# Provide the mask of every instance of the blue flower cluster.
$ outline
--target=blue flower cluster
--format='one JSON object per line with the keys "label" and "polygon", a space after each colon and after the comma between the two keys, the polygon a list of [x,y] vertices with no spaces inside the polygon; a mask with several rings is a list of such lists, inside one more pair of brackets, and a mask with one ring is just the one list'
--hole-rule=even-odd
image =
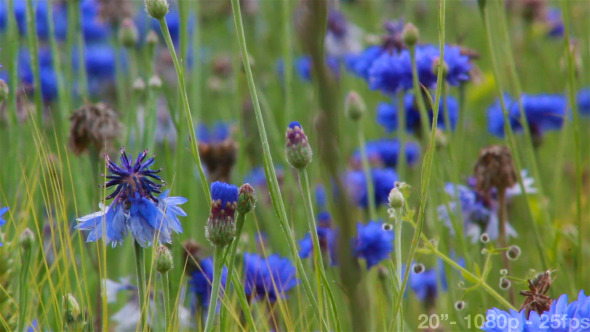
{"label": "blue flower cluster", "polygon": [[[457,101],[453,96],[449,96],[440,100],[437,127],[445,130],[447,127],[445,112],[445,104],[448,111],[448,118],[450,122],[450,129],[454,130],[457,124],[459,113],[459,106]],[[389,132],[394,131],[398,129],[398,107],[393,103],[380,102],[377,107],[377,122]],[[413,132],[417,132],[421,126],[419,109],[418,108],[413,94],[406,94],[404,97],[405,119],[406,122],[405,127],[407,131]],[[431,124],[433,119],[434,114],[432,109],[429,109],[428,114]]]}
{"label": "blue flower cluster", "polygon": [[[194,310],[198,305],[204,308],[208,308],[211,295],[214,270],[214,264],[213,260],[211,257],[199,261],[197,269],[192,273],[188,282],[189,284],[189,290],[194,296],[192,306]],[[221,276],[221,286],[224,290],[227,280],[227,269],[224,265]]]}
{"label": "blue flower cluster", "polygon": [[[2,218],[2,214],[3,215],[10,209],[7,207],[2,207],[4,208],[0,208],[0,226],[3,226],[6,222],[6,220]],[[4,245],[1,242],[0,241],[0,246]]]}
{"label": "blue flower cluster", "polygon": [[[375,202],[378,205],[388,203],[388,195],[398,179],[397,173],[391,168],[375,168],[371,170],[371,179],[373,183]],[[366,208],[368,205],[368,199],[367,180],[363,170],[354,170],[346,172],[346,185],[349,195],[355,204],[361,207]]]}
{"label": "blue flower cluster", "polygon": [[[317,214],[317,223],[318,221],[317,232],[320,246],[320,250],[329,256],[331,265],[337,265],[337,240],[338,230],[333,228],[331,216],[328,211],[323,211]],[[313,241],[310,233],[307,233],[303,239],[298,242],[300,248],[299,255],[302,258],[309,258],[313,251]]]}
{"label": "blue flower cluster", "polygon": [[[378,139],[380,140],[368,141],[365,147],[367,155],[371,165],[378,165],[392,168],[396,168],[398,164],[400,149],[400,143],[398,139]],[[407,142],[405,145],[405,151],[406,163],[411,166],[418,162],[420,155],[420,145],[414,142]],[[360,168],[362,164],[362,160],[360,151],[358,148],[353,154],[351,160],[356,169]]]}
{"label": "blue flower cluster", "polygon": [[[528,123],[532,133],[540,137],[548,130],[559,130],[563,125],[566,117],[567,105],[567,101],[565,97],[561,95],[551,95],[547,94],[533,95],[523,94],[520,99]],[[504,119],[503,112],[500,101],[498,99],[493,105],[488,108],[487,115],[489,132],[494,135],[500,137],[504,137]],[[519,105],[518,101],[505,94],[504,99],[508,114],[509,123],[512,129],[516,132],[523,132],[523,125],[520,120],[521,119]]]}
{"label": "blue flower cluster", "polygon": [[230,137],[232,129],[232,124],[227,122],[217,121],[211,128],[203,123],[202,122],[198,124],[197,137],[199,143],[209,143],[214,144],[222,142]]}
{"label": "blue flower cluster", "polygon": [[245,275],[244,288],[246,295],[257,300],[267,299],[271,303],[275,302],[279,299],[285,298],[288,291],[297,285],[299,281],[296,277],[296,269],[292,262],[288,259],[275,254],[265,258],[256,254],[244,253],[244,271]]}
{"label": "blue flower cluster", "polygon": [[371,221],[366,224],[361,223],[357,223],[357,237],[353,240],[354,246],[354,252],[355,256],[365,259],[366,263],[368,269],[377,264],[388,257],[393,250],[394,232],[383,228],[384,224],[382,221]]}
{"label": "blue flower cluster", "polygon": [[489,309],[486,315],[486,321],[481,329],[488,332],[545,331],[549,331],[553,332],[562,331],[590,331],[590,296],[586,296],[584,290],[580,290],[577,300],[569,303],[567,294],[562,295],[552,303],[549,310],[540,314],[532,310],[527,318],[525,310],[519,311],[510,309],[508,312],[495,308]]}
{"label": "blue flower cluster", "polygon": [[131,233],[135,241],[144,247],[149,246],[154,242],[172,243],[172,232],[179,233],[183,231],[178,216],[186,216],[185,212],[178,206],[185,203],[188,199],[181,197],[169,197],[169,190],[165,191],[156,198],[153,194],[160,193],[161,184],[156,184],[152,180],[162,180],[157,174],[160,170],[151,170],[150,166],[156,161],[153,157],[146,160],[147,150],[140,154],[135,161],[127,156],[125,149],[121,148],[121,166],[115,163],[106,156],[109,181],[105,184],[107,188],[115,187],[115,189],[106,199],[114,198],[109,207],[102,207],[100,211],[80,218],[76,229],[89,231],[87,242],[96,241],[104,236],[107,244],[111,242],[113,247],[122,243],[127,234]]}
{"label": "blue flower cluster", "polygon": [[[406,49],[399,51],[395,51],[382,46],[372,46],[357,55],[351,55],[347,57],[345,63],[349,71],[362,78],[368,82],[371,89],[381,91],[386,94],[394,94],[400,91],[408,90],[413,87],[412,65],[410,51]],[[470,79],[469,73],[471,66],[470,57],[462,54],[460,47],[452,45],[445,45],[444,56],[444,61],[448,69],[446,80],[450,85],[456,86]],[[440,58],[439,48],[433,45],[428,44],[416,46],[416,62],[419,82],[427,88],[435,86],[437,73],[435,69],[435,64]]]}

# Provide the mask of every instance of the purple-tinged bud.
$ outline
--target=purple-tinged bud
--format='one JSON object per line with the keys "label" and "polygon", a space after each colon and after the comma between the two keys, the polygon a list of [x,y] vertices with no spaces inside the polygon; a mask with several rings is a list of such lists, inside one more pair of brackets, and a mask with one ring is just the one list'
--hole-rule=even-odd
{"label": "purple-tinged bud", "polygon": [[211,243],[217,247],[225,247],[232,241],[235,235],[235,213],[237,206],[239,193],[237,187],[233,185],[217,181],[211,184],[211,213],[208,220],[206,230],[206,237]]}
{"label": "purple-tinged bud", "polygon": [[308,166],[312,160],[312,151],[307,138],[299,122],[294,121],[289,124],[286,135],[287,141],[286,150],[287,160],[291,166],[297,169],[302,169]]}
{"label": "purple-tinged bud", "polygon": [[404,27],[402,31],[402,37],[404,44],[405,44],[410,47],[415,45],[419,39],[419,31],[416,26],[411,23],[407,23]]}
{"label": "purple-tinged bud", "polygon": [[366,106],[363,100],[359,94],[355,91],[350,91],[347,96],[345,100],[345,114],[350,120],[356,121],[360,119],[366,112]]}
{"label": "purple-tinged bud", "polygon": [[242,185],[239,189],[238,205],[237,210],[240,214],[245,214],[250,212],[255,208],[256,198],[254,188],[248,183]]}
{"label": "purple-tinged bud", "polygon": [[168,12],[169,10],[169,5],[167,0],[145,0],[145,7],[148,14],[152,17],[158,20],[163,19]]}
{"label": "purple-tinged bud", "polygon": [[125,18],[122,22],[119,30],[118,37],[121,44],[122,45],[127,48],[134,48],[139,40],[139,34],[136,26],[133,20],[129,18]]}
{"label": "purple-tinged bud", "polygon": [[155,256],[155,270],[162,274],[166,273],[173,268],[173,260],[172,255],[169,249],[165,245],[161,245],[156,249]]}
{"label": "purple-tinged bud", "polygon": [[9,94],[9,87],[7,83],[2,79],[0,79],[0,103],[7,99]]}

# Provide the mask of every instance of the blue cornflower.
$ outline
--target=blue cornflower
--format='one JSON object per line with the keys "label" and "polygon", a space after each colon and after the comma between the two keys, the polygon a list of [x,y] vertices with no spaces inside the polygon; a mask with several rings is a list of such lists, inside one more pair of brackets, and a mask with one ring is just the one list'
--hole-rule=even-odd
{"label": "blue cornflower", "polygon": [[[2,218],[2,214],[3,215],[10,209],[7,207],[2,207],[4,208],[0,208],[0,226],[3,226],[6,222],[6,220]],[[0,241],[0,246],[4,245],[1,242]]]}
{"label": "blue cornflower", "polygon": [[266,258],[260,256],[256,254],[244,253],[244,289],[247,296],[258,300],[265,299],[272,303],[277,301],[277,299],[286,297],[286,293],[300,282],[296,277],[296,269],[292,262],[287,258],[283,258],[276,254],[270,256]]}
{"label": "blue cornflower", "polygon": [[446,66],[447,64],[448,71],[446,75],[446,81],[452,86],[459,86],[462,82],[466,82],[470,80],[470,71],[472,67],[471,60],[469,56],[462,53],[461,48],[455,45],[445,45],[444,55],[444,59]]}
{"label": "blue cornflower", "polygon": [[[381,140],[368,141],[365,148],[366,150],[367,156],[372,165],[382,165],[386,167],[397,168],[400,148],[400,143],[398,139],[379,139]],[[414,142],[407,142],[405,145],[406,163],[409,165],[413,165],[418,161],[420,154],[420,146]],[[356,149],[352,157],[352,163],[356,168],[360,168],[362,164],[361,154],[359,149]]]}
{"label": "blue cornflower", "polygon": [[[57,79],[53,64],[53,58],[51,50],[47,48],[41,48],[38,55],[39,67],[39,75],[41,87],[41,94],[44,102],[50,102],[56,99],[57,95]],[[34,85],[34,79],[30,54],[28,50],[23,48],[19,52],[18,56],[19,60],[19,77],[22,82],[31,87]]]}
{"label": "blue cornflower", "polygon": [[322,210],[326,208],[326,192],[324,187],[322,184],[318,184],[315,188],[315,197],[316,207],[320,210]]}
{"label": "blue cornflower", "polygon": [[486,321],[482,328],[485,331],[493,332],[518,331],[556,331],[590,331],[590,296],[586,296],[584,290],[580,290],[577,300],[568,304],[568,298],[567,294],[561,295],[557,300],[553,301],[548,311],[541,313],[535,311],[531,311],[527,318],[525,310],[518,311],[511,309],[507,312],[496,308],[489,309],[486,314]]}
{"label": "blue cornflower", "polygon": [[367,224],[357,223],[357,235],[353,242],[355,256],[366,260],[367,269],[369,269],[383,260],[389,257],[389,255],[393,250],[393,245],[394,235],[393,231],[384,229],[382,221],[369,221]]}
{"label": "blue cornflower", "polygon": [[110,44],[99,44],[87,45],[85,52],[86,59],[85,60],[86,69],[90,80],[95,79],[106,79],[110,80],[114,79],[115,73],[115,67],[116,51]]}
{"label": "blue cornflower", "polygon": [[200,143],[208,143],[216,144],[224,141],[231,136],[232,126],[230,123],[218,121],[211,127],[209,127],[203,123],[199,123],[197,133],[197,138]]}
{"label": "blue cornflower", "polygon": [[585,88],[578,91],[578,92],[576,96],[576,101],[578,108],[579,112],[584,115],[590,115],[590,88]]}
{"label": "blue cornflower", "polygon": [[561,11],[557,8],[550,8],[546,14],[545,23],[547,24],[548,28],[547,36],[552,37],[563,37],[565,30]]}
{"label": "blue cornflower", "polygon": [[344,63],[347,69],[355,75],[368,81],[369,77],[369,70],[372,66],[375,60],[376,60],[383,54],[388,51],[381,46],[370,46],[358,54],[350,54],[344,57]]}
{"label": "blue cornflower", "polygon": [[182,227],[176,216],[187,216],[178,205],[183,204],[188,200],[182,197],[169,197],[167,190],[157,198],[153,195],[160,192],[161,184],[156,184],[153,180],[162,181],[157,174],[160,170],[152,170],[148,168],[156,161],[153,157],[146,160],[147,150],[140,154],[135,161],[126,154],[124,148],[121,148],[121,166],[115,163],[106,155],[107,168],[111,174],[106,176],[109,181],[104,185],[108,188],[117,186],[107,199],[114,198],[109,207],[101,206],[101,211],[79,218],[80,223],[75,228],[81,230],[90,230],[87,242],[95,241],[104,236],[107,244],[111,242],[113,247],[122,242],[129,232],[142,247],[150,246],[154,241],[172,243],[171,232],[182,233]]}
{"label": "blue cornflower", "polygon": [[[452,215],[458,214],[458,204],[460,204],[461,214],[464,224],[464,235],[471,238],[472,242],[475,243],[483,232],[487,233],[492,241],[498,237],[499,229],[498,231],[499,224],[497,213],[498,204],[497,204],[494,191],[491,199],[486,198],[478,193],[474,188],[475,184],[474,179],[470,179],[468,186],[449,183],[445,184],[444,189],[451,199],[448,205],[442,204],[437,207],[438,215],[439,219],[443,221],[453,235],[454,233]],[[526,193],[536,193],[537,191],[533,186],[534,180],[528,177],[526,169],[521,172],[525,188]],[[520,187],[517,183],[515,186],[507,189],[506,194],[507,199],[522,194]],[[518,236],[516,232],[508,222],[506,225],[506,235],[514,237]]]}
{"label": "blue cornflower", "polygon": [[[377,122],[389,132],[394,131],[398,129],[398,108],[395,104],[385,103],[383,102],[378,104],[377,109]],[[438,118],[437,123],[437,128],[446,129],[446,124],[444,110],[445,101],[446,102],[448,111],[448,117],[450,121],[450,129],[453,130],[456,126],[458,119],[459,106],[457,101],[453,96],[448,96],[440,101]],[[420,119],[420,113],[413,94],[406,94],[404,98],[406,129],[411,132],[419,132],[421,124]],[[431,125],[434,114],[431,108],[428,112],[430,123]]]}
{"label": "blue cornflower", "polygon": [[239,189],[234,185],[217,181],[211,184],[211,209],[206,228],[206,237],[212,244],[218,247],[224,247],[232,241],[235,235],[235,212],[237,208],[237,203],[239,195]]}
{"label": "blue cornflower", "polygon": [[[318,213],[317,220],[318,222],[317,233],[321,251],[328,254],[332,265],[337,265],[337,229],[332,228],[332,223],[330,214],[326,211]],[[301,258],[307,258],[313,253],[313,242],[310,233],[306,233],[305,237],[298,242],[300,247],[299,254]]]}
{"label": "blue cornflower", "polygon": [[82,30],[85,42],[89,43],[106,42],[111,34],[111,30],[108,24],[100,18],[99,13],[100,7],[99,9],[100,3],[96,0],[85,0],[80,3],[81,19]]}
{"label": "blue cornflower", "polygon": [[[214,269],[213,259],[211,257],[199,261],[196,270],[192,273],[188,282],[189,284],[189,290],[194,296],[194,301],[193,305],[195,309],[199,305],[204,308],[208,308],[211,294]],[[221,293],[225,287],[227,279],[227,269],[224,265],[221,276]]]}
{"label": "blue cornflower", "polygon": [[[373,185],[376,205],[388,203],[388,195],[398,178],[397,174],[394,170],[387,168],[382,169],[372,169],[371,174]],[[361,207],[366,208],[368,204],[367,186],[364,172],[361,170],[354,170],[346,173],[346,185],[348,192],[354,203]]]}
{"label": "blue cornflower", "polygon": [[[531,95],[523,94],[521,98],[525,115],[532,134],[537,137],[542,137],[545,131],[561,129],[566,116],[567,102],[565,97],[561,95],[542,94],[536,95]],[[489,107],[487,112],[488,126],[488,131],[492,134],[499,137],[504,137],[504,118],[500,102],[498,99],[493,105]],[[516,132],[523,132],[523,126],[520,120],[520,113],[518,101],[505,94],[504,99],[507,110],[511,128]]]}

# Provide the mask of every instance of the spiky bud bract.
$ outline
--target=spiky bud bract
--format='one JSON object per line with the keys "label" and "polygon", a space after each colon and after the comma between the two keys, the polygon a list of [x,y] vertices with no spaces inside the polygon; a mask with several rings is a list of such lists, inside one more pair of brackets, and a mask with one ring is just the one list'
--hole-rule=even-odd
{"label": "spiky bud bract", "polygon": [[235,235],[235,213],[237,206],[239,193],[237,186],[217,181],[211,184],[211,212],[207,223],[206,232],[207,239],[214,245],[218,247],[225,247],[232,241]]}
{"label": "spiky bud bract", "polygon": [[312,151],[307,138],[300,123],[296,121],[289,123],[286,135],[287,141],[286,150],[287,160],[295,169],[302,169],[308,166],[312,160]]}
{"label": "spiky bud bract", "polygon": [[347,96],[345,100],[345,107],[344,105],[345,114],[350,120],[356,121],[360,119],[366,112],[366,106],[363,100],[359,94],[355,91],[350,91]]}
{"label": "spiky bud bract", "polygon": [[167,272],[172,269],[173,265],[173,260],[172,255],[169,249],[165,245],[161,245],[156,249],[155,256],[155,260],[154,264],[156,271],[163,274]]}
{"label": "spiky bud bract", "polygon": [[254,188],[248,183],[242,185],[239,189],[238,203],[237,210],[240,214],[244,214],[248,213],[254,209],[256,201],[256,198]]}
{"label": "spiky bud bract", "polygon": [[145,7],[148,14],[152,17],[158,20],[159,20],[165,17],[169,10],[169,5],[167,0],[145,0]]}

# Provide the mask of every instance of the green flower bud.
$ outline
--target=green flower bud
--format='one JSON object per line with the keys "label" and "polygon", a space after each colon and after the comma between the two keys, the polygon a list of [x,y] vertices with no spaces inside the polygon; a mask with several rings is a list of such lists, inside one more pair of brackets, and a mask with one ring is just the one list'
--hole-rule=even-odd
{"label": "green flower bud", "polygon": [[165,245],[161,245],[156,249],[155,256],[155,268],[158,272],[163,274],[167,272],[172,269],[173,265],[173,260],[172,255],[169,249]]}
{"label": "green flower bud", "polygon": [[155,75],[151,77],[148,82],[148,87],[153,90],[159,90],[162,86],[162,82],[159,76],[157,75]]}
{"label": "green flower bud", "polygon": [[244,214],[248,213],[253,210],[255,206],[256,200],[255,192],[252,186],[248,183],[242,185],[239,189],[239,193],[237,210],[240,214]]}
{"label": "green flower bud", "polygon": [[131,48],[135,47],[138,41],[139,37],[138,31],[136,26],[133,20],[129,18],[127,18],[122,21],[118,34],[118,37],[120,42],[124,47]]}
{"label": "green flower bud", "polygon": [[35,238],[33,232],[28,228],[26,228],[21,234],[19,242],[22,248],[27,250],[31,248],[35,240]]}
{"label": "green flower bud", "polygon": [[81,312],[80,307],[77,301],[74,296],[70,293],[69,293],[63,297],[63,309],[64,319],[67,324],[71,324],[79,321],[80,316]]}
{"label": "green flower bud", "polygon": [[393,208],[397,209],[403,207],[404,201],[404,197],[402,193],[398,188],[394,187],[390,192],[388,197],[389,205]]}
{"label": "green flower bud", "polygon": [[350,91],[347,96],[345,100],[345,115],[350,119],[354,121],[359,120],[363,116],[366,111],[366,106],[363,100],[359,94],[355,91]]}
{"label": "green flower bud", "polygon": [[148,14],[152,17],[158,20],[164,18],[166,14],[167,14],[169,9],[169,5],[167,0],[145,0],[145,7]]}
{"label": "green flower bud", "polygon": [[403,41],[406,45],[410,47],[415,45],[419,39],[419,31],[416,27],[416,26],[411,23],[407,23],[404,27],[402,33],[402,37]]}

